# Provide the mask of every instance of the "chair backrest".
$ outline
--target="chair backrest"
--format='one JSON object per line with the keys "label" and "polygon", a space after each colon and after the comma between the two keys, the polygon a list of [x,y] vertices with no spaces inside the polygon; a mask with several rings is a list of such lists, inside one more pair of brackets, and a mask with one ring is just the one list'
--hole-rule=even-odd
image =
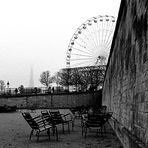
{"label": "chair backrest", "polygon": [[52,119],[55,120],[63,120],[61,115],[59,111],[60,110],[50,110],[49,112],[51,116]]}
{"label": "chair backrest", "polygon": [[46,119],[46,121],[50,124],[52,124],[53,121],[51,116],[47,110],[43,110],[42,112],[41,110],[41,113],[44,119]]}
{"label": "chair backrest", "polygon": [[113,114],[113,112],[108,112],[107,114],[106,112],[105,119],[107,122],[110,118],[111,120],[111,118]]}
{"label": "chair backrest", "polygon": [[97,112],[102,113],[106,113],[107,109],[107,106],[102,106],[98,108],[97,111]]}
{"label": "chair backrest", "polygon": [[88,125],[93,127],[97,127],[101,126],[105,123],[105,119],[104,116],[100,115],[96,115],[92,114],[93,115],[88,115],[87,124]]}
{"label": "chair backrest", "polygon": [[41,110],[41,115],[42,113],[43,117],[47,117],[50,116],[49,112],[47,110],[43,110],[42,112]]}
{"label": "chair backrest", "polygon": [[27,122],[30,126],[32,129],[38,129],[39,127],[39,126],[35,120],[34,120],[29,112],[26,112],[22,113],[22,115]]}

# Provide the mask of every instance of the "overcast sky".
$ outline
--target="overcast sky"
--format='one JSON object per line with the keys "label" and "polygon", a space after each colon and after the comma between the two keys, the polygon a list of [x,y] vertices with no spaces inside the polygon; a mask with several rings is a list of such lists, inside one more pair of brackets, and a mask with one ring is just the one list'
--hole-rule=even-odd
{"label": "overcast sky", "polygon": [[28,87],[30,79],[31,67],[33,68],[34,86],[42,86],[39,81],[40,74],[44,71],[49,70],[51,74],[57,71],[62,68],[66,68],[66,54],[70,40],[72,36],[78,27],[83,23],[90,18],[100,15],[111,15],[117,17],[120,4],[120,0],[0,0],[0,65],[0,80],[4,80],[5,83],[10,82],[10,87],[18,87],[21,85]]}

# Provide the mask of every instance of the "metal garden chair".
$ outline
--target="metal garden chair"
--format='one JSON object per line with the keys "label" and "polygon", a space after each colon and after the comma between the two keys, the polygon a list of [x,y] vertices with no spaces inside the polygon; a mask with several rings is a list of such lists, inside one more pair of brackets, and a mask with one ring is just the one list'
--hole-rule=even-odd
{"label": "metal garden chair", "polygon": [[23,113],[22,114],[22,115],[32,129],[29,137],[29,140],[31,140],[31,136],[32,136],[34,131],[36,131],[37,141],[39,141],[39,136],[40,132],[42,132],[46,130],[50,141],[50,129],[54,128],[52,127],[53,126],[49,124],[46,120],[41,117],[43,116],[37,116],[33,118],[29,112],[25,112]]}

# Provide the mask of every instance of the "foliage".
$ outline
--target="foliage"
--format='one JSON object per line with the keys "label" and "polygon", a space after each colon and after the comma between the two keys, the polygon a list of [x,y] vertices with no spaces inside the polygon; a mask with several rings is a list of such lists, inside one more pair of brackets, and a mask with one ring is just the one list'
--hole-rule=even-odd
{"label": "foliage", "polygon": [[71,75],[70,73],[70,69],[66,68],[68,69],[63,69],[58,72],[57,74],[58,82],[59,84],[64,86],[69,87],[69,86],[71,83],[70,79]]}
{"label": "foliage", "polygon": [[52,79],[53,79],[50,75],[50,71],[45,71],[41,73],[39,81],[42,82],[40,83],[48,87],[51,82],[52,84]]}
{"label": "foliage", "polygon": [[76,68],[72,69],[71,68],[71,72],[70,70],[72,76],[71,77],[71,83],[74,87],[75,86],[77,92],[79,90],[79,86],[82,86],[83,82],[82,72],[80,71]]}
{"label": "foliage", "polygon": [[61,80],[60,76],[60,72],[56,72],[58,73],[55,73],[53,77],[51,78],[52,80],[52,82],[56,83],[58,87],[58,85],[59,85]]}
{"label": "foliage", "polygon": [[21,95],[22,94],[24,93],[24,87],[25,86],[21,85],[20,86],[18,89]]}
{"label": "foliage", "polygon": [[69,87],[70,85],[75,87],[78,92],[80,86],[81,90],[87,90],[89,85],[95,88],[98,86],[103,84],[105,72],[106,66],[99,66],[97,67],[88,67],[72,68],[68,68],[60,70],[56,75],[54,80],[58,82],[57,83],[64,86],[68,86]]}
{"label": "foliage", "polygon": [[0,80],[0,89],[1,91],[4,90],[5,86],[5,84],[3,80]]}

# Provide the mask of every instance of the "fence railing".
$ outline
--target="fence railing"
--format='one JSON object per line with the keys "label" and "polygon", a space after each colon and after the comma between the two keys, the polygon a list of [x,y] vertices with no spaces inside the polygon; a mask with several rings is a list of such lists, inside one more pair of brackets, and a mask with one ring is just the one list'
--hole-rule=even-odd
{"label": "fence railing", "polygon": [[57,93],[66,92],[66,90],[60,88],[56,89],[50,89],[46,87],[27,87],[23,88],[19,88],[21,89],[15,88],[7,88],[2,91],[0,91],[0,96],[20,96],[33,95],[46,94]]}
{"label": "fence railing", "polygon": [[[25,87],[23,88],[19,88],[21,89],[15,88],[7,88],[2,91],[0,91],[0,98],[1,96],[3,97],[18,96],[24,96],[39,95],[51,94],[66,93],[71,93],[71,91],[70,91],[66,89],[61,88],[63,87],[59,87],[52,89],[54,88],[40,87]],[[84,91],[80,90],[82,91],[79,90],[79,92],[93,91],[91,90],[84,90],[86,91],[82,90]],[[77,92],[76,91],[72,91],[73,94],[73,92]]]}

